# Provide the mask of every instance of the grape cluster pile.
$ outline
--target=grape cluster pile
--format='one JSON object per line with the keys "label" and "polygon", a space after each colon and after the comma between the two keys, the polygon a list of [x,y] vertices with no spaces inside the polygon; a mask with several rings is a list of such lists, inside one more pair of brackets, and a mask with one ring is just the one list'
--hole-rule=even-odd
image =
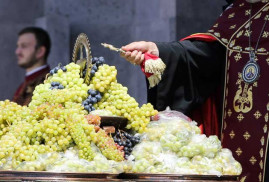
{"label": "grape cluster pile", "polygon": [[123,146],[124,153],[124,157],[127,159],[129,155],[130,155],[132,151],[134,146],[140,142],[140,138],[138,136],[134,136],[124,131],[119,130],[119,132],[118,130],[113,138],[115,143],[116,143],[120,146]]}
{"label": "grape cluster pile", "polygon": [[[96,130],[95,125],[89,124],[88,121],[89,118],[85,117],[88,113],[81,104],[89,95],[97,100],[101,100],[101,94],[96,91],[93,93],[90,86],[86,85],[80,77],[80,67],[72,62],[64,67],[58,69],[53,69],[53,74],[48,77],[43,84],[38,85],[35,89],[31,102],[28,107],[24,106],[20,106],[15,103],[8,101],[1,101],[0,104],[0,169],[20,169],[23,163],[37,160],[39,156],[46,153],[66,151],[70,147],[76,145],[79,157],[88,160],[92,160],[97,153],[91,149],[91,143],[96,143],[100,148],[101,153],[110,160],[115,160],[119,161],[124,159],[123,154],[117,147],[112,138],[104,133],[103,129]],[[34,170],[43,170],[38,167]],[[93,100],[88,98],[91,102]]]}
{"label": "grape cluster pile", "polygon": [[82,104],[85,110],[89,112],[90,114],[90,112],[95,110],[95,107],[93,105],[98,102],[102,99],[101,93],[98,91],[91,89],[89,89],[88,92],[89,96],[82,102]]}

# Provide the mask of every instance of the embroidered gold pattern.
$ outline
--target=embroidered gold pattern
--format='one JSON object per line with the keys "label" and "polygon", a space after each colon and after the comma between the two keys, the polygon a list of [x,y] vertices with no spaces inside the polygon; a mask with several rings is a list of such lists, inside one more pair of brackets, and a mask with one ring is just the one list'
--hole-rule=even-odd
{"label": "embroidered gold pattern", "polygon": [[263,128],[265,134],[266,132],[267,134],[267,130],[268,128],[266,123]]}
{"label": "embroidered gold pattern", "polygon": [[[264,48],[261,48],[256,51],[260,52],[264,52],[268,51]],[[257,57],[256,58],[258,61]]]}
{"label": "embroidered gold pattern", "polygon": [[230,137],[232,140],[235,136],[235,134],[233,130],[232,130],[229,135],[230,135]]}
{"label": "embroidered gold pattern", "polygon": [[224,38],[220,39],[225,43],[227,44],[228,42],[228,40]]}
{"label": "embroidered gold pattern", "polygon": [[268,101],[267,107],[267,111],[269,111],[269,103]]}
{"label": "embroidered gold pattern", "polygon": [[269,119],[268,113],[267,113],[264,118],[265,118],[265,122],[268,122],[268,117]]}
{"label": "embroidered gold pattern", "polygon": [[254,82],[253,85],[255,87],[257,87],[258,83],[256,82]]}
{"label": "embroidered gold pattern", "polygon": [[262,13],[260,13],[253,19],[257,19],[260,18],[260,17]]}
{"label": "embroidered gold pattern", "polygon": [[230,45],[229,46],[229,47],[233,47],[235,44],[235,40],[231,41]]}
{"label": "embroidered gold pattern", "polygon": [[244,117],[242,113],[240,113],[237,117],[237,118],[239,121],[240,123],[244,118]]}
{"label": "embroidered gold pattern", "polygon": [[243,151],[242,152],[241,148],[237,148],[237,150],[235,151],[238,156],[240,156],[241,155]]}
{"label": "embroidered gold pattern", "polygon": [[235,50],[242,50],[242,47],[240,46],[236,46],[232,48]]}
{"label": "embroidered gold pattern", "polygon": [[217,23],[212,27],[217,28],[218,27],[218,23]]}
{"label": "embroidered gold pattern", "polygon": [[216,32],[213,34],[218,37],[220,37],[220,33]]}
{"label": "embroidered gold pattern", "polygon": [[261,11],[268,11],[269,10],[269,6],[267,7],[266,7]]}
{"label": "embroidered gold pattern", "polygon": [[248,15],[250,15],[251,11],[250,9],[248,10],[246,10],[245,13],[246,17]]}
{"label": "embroidered gold pattern", "polygon": [[242,57],[240,53],[237,53],[234,57],[236,61],[236,62],[240,60]]}
{"label": "embroidered gold pattern", "polygon": [[236,85],[237,85],[241,84],[242,80],[242,74],[240,73],[238,73],[238,79],[236,83]]}
{"label": "embroidered gold pattern", "polygon": [[267,14],[264,19],[264,20],[268,20],[269,18],[269,16]]}
{"label": "embroidered gold pattern", "polygon": [[244,30],[242,30],[235,36],[238,38],[243,34]]}
{"label": "embroidered gold pattern", "polygon": [[239,5],[240,7],[244,6],[244,3],[242,3]]}
{"label": "embroidered gold pattern", "polygon": [[246,47],[245,50],[247,51],[254,50],[254,48],[252,47]]}
{"label": "embroidered gold pattern", "polygon": [[248,87],[248,85],[246,82],[244,88],[242,88],[241,83],[239,86],[233,101],[233,106],[235,111],[237,112],[241,112],[246,113],[250,111],[252,109],[253,105],[252,90],[252,86]]}
{"label": "embroidered gold pattern", "polygon": [[269,32],[268,31],[264,31],[263,35],[262,36],[263,38],[267,38],[269,36]]}
{"label": "embroidered gold pattern", "polygon": [[208,32],[215,32],[213,31],[215,30],[212,29],[208,30]]}
{"label": "embroidered gold pattern", "polygon": [[259,182],[263,181],[262,180],[262,175],[260,171],[259,176]]}
{"label": "embroidered gold pattern", "polygon": [[253,166],[256,162],[257,161],[255,157],[253,156],[252,156],[249,161],[250,161]]}
{"label": "embroidered gold pattern", "polygon": [[252,25],[252,21],[251,21],[249,22],[245,25],[246,30],[247,29],[248,29],[250,25],[251,23]]}
{"label": "embroidered gold pattern", "polygon": [[263,149],[262,147],[260,151],[259,154],[260,152],[260,157],[263,158],[263,153],[264,155]]}
{"label": "embroidered gold pattern", "polygon": [[261,160],[259,164],[262,171],[263,167],[263,161]]}
{"label": "embroidered gold pattern", "polygon": [[235,14],[236,13],[233,13],[229,14],[228,18],[233,18]]}
{"label": "embroidered gold pattern", "polygon": [[227,127],[227,124],[225,120],[224,125],[224,131]]}
{"label": "embroidered gold pattern", "polygon": [[231,26],[230,25],[229,29],[233,29],[236,28],[236,24]]}
{"label": "embroidered gold pattern", "polygon": [[263,115],[257,110],[254,114],[255,118],[258,119]]}
{"label": "embroidered gold pattern", "polygon": [[261,141],[261,145],[264,146],[264,136],[263,136],[260,141]]}
{"label": "embroidered gold pattern", "polygon": [[229,108],[227,113],[230,118],[232,114],[231,108],[230,110]]}
{"label": "embroidered gold pattern", "polygon": [[247,140],[251,137],[249,133],[246,131],[243,136],[244,136],[245,140]]}
{"label": "embroidered gold pattern", "polygon": [[249,37],[251,35],[252,31],[248,30],[246,30],[244,36]]}

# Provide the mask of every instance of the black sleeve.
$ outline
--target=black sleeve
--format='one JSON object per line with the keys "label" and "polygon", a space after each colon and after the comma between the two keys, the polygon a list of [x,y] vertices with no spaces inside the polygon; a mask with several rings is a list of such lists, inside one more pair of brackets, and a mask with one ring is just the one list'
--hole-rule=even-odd
{"label": "black sleeve", "polygon": [[148,89],[148,102],[152,103],[157,110],[164,110],[168,105],[171,109],[180,111],[187,114],[196,107],[204,102],[216,89],[221,82],[222,72],[224,69],[226,48],[218,42],[207,42],[186,40],[181,42],[161,43],[156,43],[159,49],[160,54],[160,58],[164,61],[167,66],[160,83],[155,87],[151,89]]}

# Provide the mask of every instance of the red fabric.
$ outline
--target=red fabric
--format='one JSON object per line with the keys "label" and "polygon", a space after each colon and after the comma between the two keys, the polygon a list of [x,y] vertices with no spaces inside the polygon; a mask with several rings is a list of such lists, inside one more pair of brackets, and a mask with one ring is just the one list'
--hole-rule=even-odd
{"label": "red fabric", "polygon": [[182,41],[192,39],[203,41],[210,42],[212,42],[218,40],[214,37],[210,35],[199,33],[195,34],[193,34],[184,38],[179,41]]}
{"label": "red fabric", "polygon": [[[208,136],[212,135],[216,135],[220,138],[219,126],[219,122],[217,112],[216,99],[216,95],[211,95],[206,101],[203,105],[198,108],[191,113],[191,118],[196,121],[200,124],[199,126],[201,130],[201,132],[207,135]],[[194,34],[184,38],[179,41],[181,41],[185,40],[192,39],[209,42],[212,42],[217,40],[216,38],[210,35],[200,33],[198,34]]]}
{"label": "red fabric", "polygon": [[12,101],[13,101],[21,105],[27,105],[30,103],[32,96],[32,92],[33,92],[35,87],[44,81],[47,73],[49,73],[50,69],[48,66],[44,68],[32,74],[33,75],[26,76],[24,81],[19,87],[16,91],[13,97]]}
{"label": "red fabric", "polygon": [[146,53],[144,53],[144,60],[140,65],[142,71],[146,76],[147,78],[153,75],[154,74],[150,73],[145,72],[145,62],[150,59],[155,60],[159,58],[158,56],[152,54]]}

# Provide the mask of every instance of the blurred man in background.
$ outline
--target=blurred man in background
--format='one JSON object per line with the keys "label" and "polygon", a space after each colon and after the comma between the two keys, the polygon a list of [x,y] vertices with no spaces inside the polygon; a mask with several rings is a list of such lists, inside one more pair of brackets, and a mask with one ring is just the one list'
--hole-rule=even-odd
{"label": "blurred man in background", "polygon": [[15,52],[18,60],[18,65],[26,70],[25,80],[19,87],[15,93],[13,99],[13,101],[21,105],[27,105],[30,103],[35,87],[44,81],[46,76],[49,72],[50,69],[47,63],[47,59],[50,51],[51,42],[48,33],[44,30],[40,28],[36,27],[27,27],[20,31],[18,35],[19,35],[17,43],[17,47]]}

